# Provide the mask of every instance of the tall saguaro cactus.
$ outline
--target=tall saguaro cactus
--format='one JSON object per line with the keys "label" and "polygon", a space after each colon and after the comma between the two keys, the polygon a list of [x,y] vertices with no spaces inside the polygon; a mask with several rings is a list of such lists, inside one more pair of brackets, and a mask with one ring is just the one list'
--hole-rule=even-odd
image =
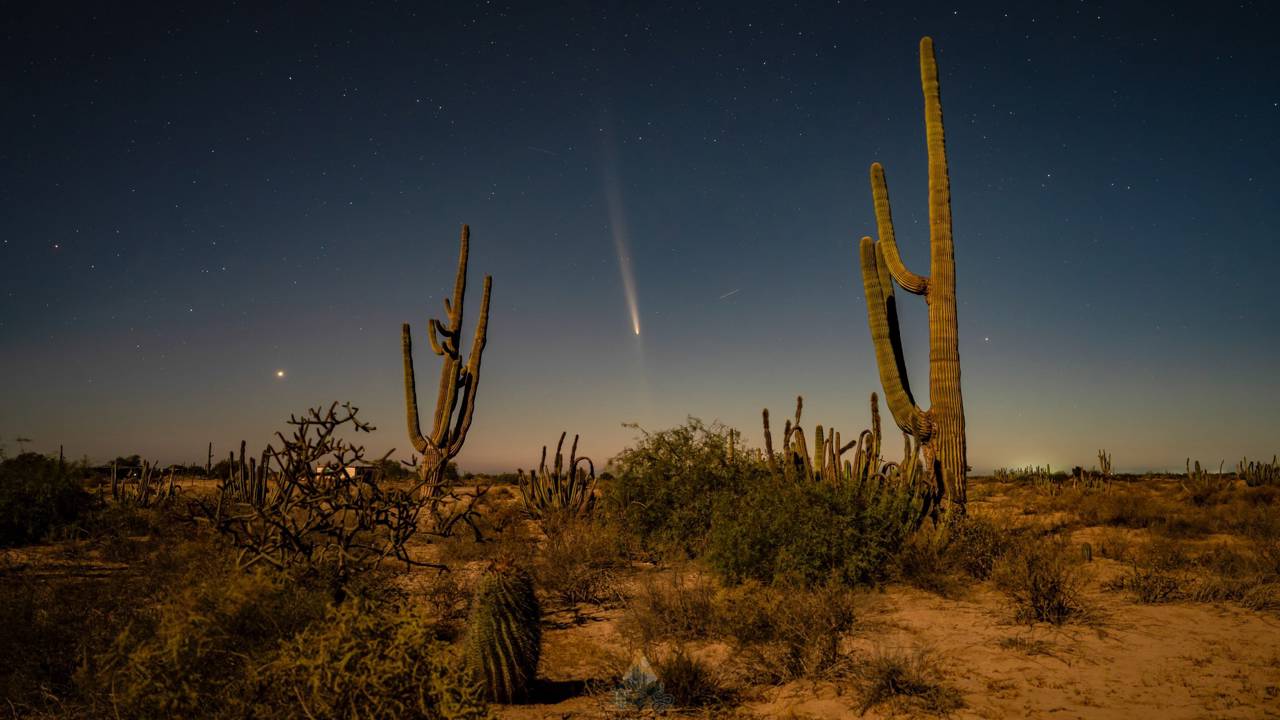
{"label": "tall saguaro cactus", "polygon": [[408,323],[402,325],[402,345],[408,432],[411,443],[423,457],[421,469],[426,493],[435,496],[443,490],[446,465],[461,450],[472,421],[479,380],[481,358],[486,342],[492,277],[485,275],[480,314],[469,357],[464,361],[459,352],[469,248],[469,227],[464,224],[461,231],[460,252],[452,302],[447,298],[443,301],[448,325],[435,318],[429,321],[429,337],[432,348],[443,360],[431,433],[425,436],[420,429],[410,327]]}
{"label": "tall saguaro cactus", "polygon": [[[868,318],[881,380],[892,416],[899,427],[915,436],[945,501],[946,513],[965,512],[967,460],[958,346],[956,286],[949,185],[937,67],[932,39],[927,36],[920,41],[920,70],[924,98],[928,164],[930,239],[930,275],[922,276],[907,269],[898,252],[883,167],[873,162],[870,174],[879,241],[864,236],[860,243],[860,263],[868,310]],[[893,287],[894,281],[906,292],[923,296],[928,304],[930,353],[929,388],[930,409],[924,411],[915,403],[906,376]]]}

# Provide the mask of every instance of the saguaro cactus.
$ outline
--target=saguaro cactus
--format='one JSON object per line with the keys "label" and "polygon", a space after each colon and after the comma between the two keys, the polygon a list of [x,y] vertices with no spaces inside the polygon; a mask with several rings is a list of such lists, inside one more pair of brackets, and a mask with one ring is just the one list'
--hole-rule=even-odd
{"label": "saguaro cactus", "polygon": [[469,248],[469,227],[463,224],[461,232],[460,252],[452,302],[446,298],[444,304],[448,325],[432,318],[429,323],[429,338],[435,354],[442,356],[443,360],[431,433],[425,436],[420,429],[412,351],[410,324],[402,325],[402,342],[408,435],[415,449],[423,455],[421,469],[425,490],[430,495],[440,495],[445,483],[444,474],[448,463],[461,449],[472,421],[475,399],[479,381],[481,359],[486,341],[492,277],[485,275],[480,313],[469,358],[464,361],[459,352]]}
{"label": "saguaro cactus", "polygon": [[[916,436],[948,513],[965,512],[967,461],[958,347],[956,285],[948,174],[937,68],[932,40],[927,36],[920,41],[920,64],[927,140],[930,232],[930,276],[917,275],[906,268],[898,252],[883,167],[873,162],[870,174],[879,241],[863,236],[859,250],[869,324],[887,404],[898,427]],[[929,386],[930,410],[922,410],[914,401],[906,376],[893,288],[894,281],[906,292],[924,296],[929,308],[930,365]]]}

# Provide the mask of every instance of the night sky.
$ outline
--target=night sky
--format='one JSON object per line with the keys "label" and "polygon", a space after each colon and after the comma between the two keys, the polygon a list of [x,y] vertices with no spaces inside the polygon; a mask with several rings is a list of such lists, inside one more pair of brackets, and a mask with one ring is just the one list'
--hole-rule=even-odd
{"label": "night sky", "polygon": [[[136,452],[164,461],[202,461],[210,439],[220,456],[243,438],[260,447],[293,411],[349,399],[379,428],[368,445],[406,457],[399,323],[414,324],[423,404],[433,406],[437,360],[425,345],[425,328],[452,284],[460,224],[472,225],[471,285],[464,348],[475,323],[481,276],[493,275],[493,303],[476,416],[460,465],[476,472],[528,467],[563,428],[583,435],[582,449],[602,461],[636,435],[623,421],[658,430],[693,416],[734,424],[758,445],[761,407],[784,417],[803,393],[807,419],[853,432],[868,425],[867,394],[880,390],[856,258],[856,240],[875,231],[867,167],[885,164],[904,259],[914,271],[928,273],[925,147],[917,49],[921,35],[936,39],[953,191],[961,350],[970,462],[978,472],[1009,464],[1090,465],[1099,446],[1113,451],[1117,470],[1180,467],[1186,455],[1211,463],[1280,450],[1280,134],[1280,50],[1267,4],[1196,4],[1194,13],[1090,2],[898,8],[908,3],[806,3],[752,9],[747,3],[564,4],[560,10],[505,4],[205,4],[127,12],[100,4],[34,3],[4,8],[0,101],[0,441],[11,455],[24,435],[28,448],[102,459]],[[922,299],[903,295],[905,348],[914,384],[927,387],[927,317]],[[631,262],[641,334],[634,333],[618,248]]]}

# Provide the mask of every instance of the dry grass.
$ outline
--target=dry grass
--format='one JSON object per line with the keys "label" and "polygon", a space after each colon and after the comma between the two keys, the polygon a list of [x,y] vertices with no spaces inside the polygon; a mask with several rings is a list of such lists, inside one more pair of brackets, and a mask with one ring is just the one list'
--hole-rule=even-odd
{"label": "dry grass", "polygon": [[617,576],[619,570],[626,566],[625,548],[616,527],[587,519],[567,518],[557,524],[547,524],[547,537],[535,564],[536,576],[539,586],[562,604],[570,607],[582,604],[601,605],[620,598]]}
{"label": "dry grass", "polygon": [[641,579],[638,592],[631,600],[624,621],[624,630],[644,647],[667,639],[686,641],[710,637],[716,629],[717,615],[715,588],[709,579],[699,573],[690,573],[672,569],[668,572],[649,574]]}
{"label": "dry grass", "polygon": [[722,707],[732,702],[735,696],[732,690],[725,685],[709,663],[691,654],[686,647],[680,645],[670,652],[658,657],[652,665],[664,691],[669,694],[676,708],[693,708]]}
{"label": "dry grass", "polygon": [[723,635],[734,641],[736,659],[746,674],[758,682],[783,682],[800,678],[815,678],[833,675],[844,669],[847,659],[841,650],[841,638],[854,627],[857,595],[847,587],[834,583],[812,588],[770,586],[748,583],[727,591],[719,596],[719,626]]}
{"label": "dry grass", "polygon": [[964,699],[960,692],[943,681],[942,673],[931,651],[925,647],[919,646],[910,650],[881,648],[859,667],[857,673],[863,698],[861,709],[862,714],[875,707],[891,703],[893,711],[903,711],[914,714],[948,715],[965,706]]}
{"label": "dry grass", "polygon": [[1082,591],[1087,578],[1078,553],[1061,537],[1029,538],[1019,543],[997,563],[993,572],[993,580],[1011,601],[1016,621],[1029,624],[1043,622],[1058,625],[1092,619],[1094,610],[1084,599]]}

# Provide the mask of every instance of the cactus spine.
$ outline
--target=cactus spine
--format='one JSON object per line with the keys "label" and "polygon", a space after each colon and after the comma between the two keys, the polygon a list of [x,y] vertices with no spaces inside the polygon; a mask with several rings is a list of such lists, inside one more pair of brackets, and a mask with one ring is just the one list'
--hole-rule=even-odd
{"label": "cactus spine", "polygon": [[522,468],[518,472],[518,481],[524,507],[530,517],[539,518],[562,513],[569,515],[584,516],[589,514],[594,507],[596,479],[593,463],[589,457],[576,455],[579,436],[574,436],[568,464],[565,465],[562,450],[567,432],[562,432],[557,447],[553,468],[546,466],[547,446],[543,446],[539,469],[526,476]]}
{"label": "cactus spine", "polygon": [[531,577],[521,569],[508,565],[492,568],[480,581],[471,610],[466,648],[466,661],[471,672],[491,700],[507,703],[526,697],[535,678],[541,649],[541,613]]}
{"label": "cactus spine", "polygon": [[[897,247],[883,167],[873,162],[870,175],[880,242],[863,236],[859,248],[862,278],[868,305],[868,319],[887,404],[897,425],[919,441],[928,473],[945,501],[946,513],[964,513],[966,504],[967,460],[958,346],[956,284],[948,175],[936,59],[931,38],[925,37],[920,41],[920,67],[924,100],[929,172],[930,276],[917,275],[904,266]],[[932,407],[923,411],[914,401],[906,376],[893,289],[894,281],[907,292],[924,296],[929,308],[930,348],[929,394]]]}
{"label": "cactus spine", "polygon": [[469,248],[469,226],[462,225],[460,251],[452,303],[445,298],[444,305],[448,326],[435,318],[429,321],[429,338],[433,351],[443,359],[431,434],[425,436],[420,428],[410,329],[408,322],[402,325],[402,345],[408,433],[414,447],[423,457],[421,470],[426,491],[433,496],[440,494],[445,483],[444,476],[448,462],[461,450],[472,420],[479,379],[481,359],[486,342],[492,277],[485,275],[480,313],[469,358],[464,362],[459,352]]}

